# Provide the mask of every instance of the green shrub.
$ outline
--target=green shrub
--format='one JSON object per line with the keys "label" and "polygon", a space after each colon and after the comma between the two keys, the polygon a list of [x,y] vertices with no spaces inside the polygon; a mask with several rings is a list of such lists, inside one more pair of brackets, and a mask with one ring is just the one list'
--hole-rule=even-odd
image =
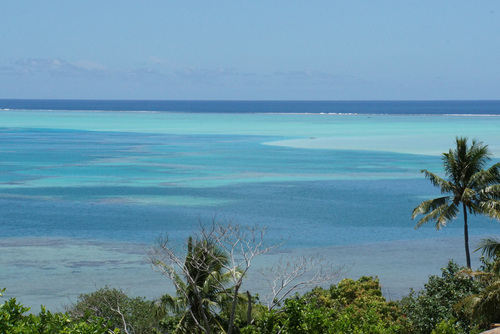
{"label": "green shrub", "polygon": [[136,334],[148,334],[158,332],[159,323],[153,303],[141,297],[132,298],[127,296],[123,291],[106,287],[88,294],[81,294],[75,304],[67,308],[68,313],[72,319],[78,320],[83,319],[89,315],[107,319],[114,328],[118,328],[124,331],[125,327],[130,331]]}
{"label": "green shrub", "polygon": [[443,268],[441,277],[434,275],[430,276],[428,282],[418,294],[412,290],[408,296],[404,297],[401,301],[401,307],[407,318],[414,333],[423,334],[429,334],[435,329],[437,325],[444,321],[446,323],[452,319],[461,333],[469,333],[473,328],[469,319],[464,313],[453,309],[455,305],[468,296],[479,292],[481,288],[480,283],[462,275],[457,275],[462,269],[454,261],[449,261],[447,267]]}
{"label": "green shrub", "polygon": [[[78,321],[72,321],[66,314],[60,313],[52,313],[48,311],[42,305],[40,315],[26,314],[30,309],[17,302],[16,298],[11,298],[0,305],[0,333],[5,334],[52,334],[56,333],[63,334],[118,334],[120,330],[111,330],[110,326],[104,318],[92,317],[87,317]],[[3,288],[0,292],[6,291]]]}
{"label": "green shrub", "polygon": [[286,299],[282,308],[278,310],[268,311],[256,320],[256,324],[241,330],[245,334],[253,334],[260,333],[264,334],[279,333],[295,334],[304,333],[318,334],[327,333],[355,333],[360,334],[407,333],[407,324],[397,303],[386,301],[382,294],[378,279],[371,277],[362,277],[358,280],[346,279],[342,280],[338,285],[333,285],[328,289],[316,288],[302,296],[297,296]]}

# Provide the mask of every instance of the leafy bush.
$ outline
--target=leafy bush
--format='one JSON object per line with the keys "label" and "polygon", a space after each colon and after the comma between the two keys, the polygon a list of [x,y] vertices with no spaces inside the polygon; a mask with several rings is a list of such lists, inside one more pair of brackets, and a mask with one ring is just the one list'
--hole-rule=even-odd
{"label": "leafy bush", "polygon": [[[456,305],[454,309],[462,311],[469,317],[471,323],[475,324],[478,328],[487,329],[491,323],[496,323],[500,322],[500,255],[499,251],[500,243],[498,240],[494,240],[495,246],[495,252],[487,257],[481,257],[482,264],[478,271],[467,271],[464,273],[482,283],[484,287],[479,293],[470,295]],[[483,241],[488,242],[490,246],[493,239],[487,239]]]}
{"label": "leafy bush", "polygon": [[[26,314],[30,309],[17,302],[16,298],[12,298],[0,305],[0,333],[5,334],[52,334],[56,333],[65,334],[119,334],[118,330],[113,331],[105,319],[96,317],[87,317],[78,321],[72,321],[66,314],[49,312],[42,305],[40,315]],[[0,292],[6,291],[3,288]]]}
{"label": "leafy bush", "polygon": [[455,326],[460,333],[469,333],[474,330],[470,320],[463,312],[455,310],[454,306],[466,297],[479,292],[481,288],[480,283],[462,275],[456,275],[465,268],[460,268],[455,262],[449,261],[447,267],[443,268],[441,277],[434,275],[430,276],[428,282],[424,285],[424,289],[417,294],[412,290],[409,295],[401,300],[401,307],[407,318],[414,333],[429,334],[435,329],[437,325],[444,321],[446,323],[453,318]]}
{"label": "leafy bush", "polygon": [[290,334],[307,333],[315,334],[326,333],[357,333],[361,334],[394,333],[407,333],[406,321],[397,303],[386,301],[382,294],[378,279],[371,277],[362,277],[356,281],[351,279],[344,279],[337,285],[332,285],[330,289],[316,288],[301,297],[297,296],[286,299],[282,309],[269,311],[256,320],[256,325],[243,329],[242,333],[248,334],[264,333],[286,333]]}
{"label": "leafy bush", "polygon": [[132,298],[127,296],[123,291],[106,287],[91,293],[80,295],[76,303],[67,309],[68,313],[72,319],[79,320],[83,319],[89,315],[107,319],[114,328],[118,328],[125,332],[129,332],[137,334],[149,334],[158,332],[158,319],[156,316],[155,308],[152,302],[140,297]]}

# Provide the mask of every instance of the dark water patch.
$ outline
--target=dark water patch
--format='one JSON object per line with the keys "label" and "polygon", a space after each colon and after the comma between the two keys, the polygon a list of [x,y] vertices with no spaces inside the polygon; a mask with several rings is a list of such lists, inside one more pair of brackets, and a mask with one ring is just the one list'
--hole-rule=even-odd
{"label": "dark water patch", "polygon": [[81,261],[76,261],[67,263],[66,266],[70,268],[75,268],[92,267],[96,267],[115,266],[122,263],[118,260],[94,261],[90,260],[83,260]]}

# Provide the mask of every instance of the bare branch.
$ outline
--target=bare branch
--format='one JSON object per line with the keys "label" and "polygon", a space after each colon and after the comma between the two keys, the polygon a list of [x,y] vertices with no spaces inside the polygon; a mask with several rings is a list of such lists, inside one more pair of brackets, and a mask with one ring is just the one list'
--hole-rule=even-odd
{"label": "bare branch", "polygon": [[[239,299],[239,290],[243,282],[244,277],[252,265],[253,259],[260,255],[267,253],[282,244],[268,245],[264,243],[264,237],[267,229],[257,226],[242,226],[231,223],[223,224],[213,219],[210,224],[200,223],[199,233],[189,239],[187,248],[183,246],[174,247],[167,237],[159,237],[148,253],[148,259],[155,269],[167,277],[174,285],[178,293],[191,303],[202,305],[202,296],[200,280],[207,282],[208,276],[212,285],[216,284],[218,293],[225,294],[230,302],[230,316],[227,334],[231,334],[233,330],[236,308]],[[210,327],[203,306],[197,308],[197,314],[194,313],[190,304],[187,309],[199,328],[206,332]],[[192,250],[190,244],[196,244],[196,254],[189,255]],[[190,287],[188,296],[186,285]],[[220,269],[215,271],[211,269],[216,267]],[[228,288],[229,281],[233,287]],[[185,284],[182,278],[186,280]]]}
{"label": "bare branch", "polygon": [[110,309],[115,312],[121,317],[124,331],[126,334],[130,334],[128,330],[128,324],[126,321],[125,317],[121,311],[120,310],[119,303],[117,300],[117,305],[116,309],[112,307],[111,308],[111,303],[110,305]]}
{"label": "bare branch", "polygon": [[322,257],[318,255],[313,255],[309,256],[302,256],[289,259],[283,258],[269,269],[259,271],[263,276],[268,278],[271,291],[265,298],[268,309],[271,310],[280,304],[290,293],[309,287],[317,286],[322,283],[331,281],[337,279],[345,273],[344,266],[336,267],[332,264],[324,261]]}
{"label": "bare branch", "polygon": [[232,333],[238,297],[239,290],[243,282],[243,278],[251,267],[253,259],[260,255],[267,253],[282,244],[268,245],[264,244],[264,238],[266,233],[266,229],[257,225],[249,226],[241,226],[233,223],[221,224],[213,220],[209,226],[201,226],[200,234],[202,238],[213,241],[224,253],[228,254],[229,262],[220,262],[230,275],[234,286],[232,291],[230,316],[227,334]]}

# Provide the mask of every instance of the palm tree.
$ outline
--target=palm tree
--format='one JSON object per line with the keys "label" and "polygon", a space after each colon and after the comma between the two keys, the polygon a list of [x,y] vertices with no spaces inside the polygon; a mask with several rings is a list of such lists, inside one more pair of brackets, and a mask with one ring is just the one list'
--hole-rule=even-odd
{"label": "palm tree", "polygon": [[471,268],[468,234],[468,218],[467,213],[474,214],[481,214],[491,218],[500,219],[500,166],[500,162],[486,170],[482,169],[491,160],[491,154],[487,146],[474,140],[469,147],[468,139],[456,137],[456,149],[450,149],[448,153],[443,153],[442,158],[446,180],[426,170],[421,170],[434,186],[438,187],[444,196],[424,201],[413,210],[412,219],[421,214],[425,215],[417,222],[416,229],[430,221],[435,221],[435,229],[441,229],[450,221],[456,218],[461,204],[463,213],[465,247],[467,267]]}
{"label": "palm tree", "polygon": [[175,333],[201,333],[220,332],[224,325],[219,313],[222,308],[226,303],[227,296],[230,295],[231,289],[224,286],[230,282],[230,274],[223,271],[223,264],[227,264],[229,260],[228,256],[208,240],[194,240],[190,237],[188,241],[186,257],[183,270],[184,278],[173,271],[176,289],[176,296],[165,295],[159,300],[158,311],[159,315],[164,315],[170,310],[179,316],[179,322],[173,326]]}
{"label": "palm tree", "polygon": [[455,306],[455,310],[462,310],[477,324],[484,327],[491,323],[500,321],[500,240],[495,238],[488,238],[482,240],[476,250],[482,250],[483,265],[477,272],[470,269],[465,270],[461,273],[474,278],[484,286],[479,293],[468,296]]}

